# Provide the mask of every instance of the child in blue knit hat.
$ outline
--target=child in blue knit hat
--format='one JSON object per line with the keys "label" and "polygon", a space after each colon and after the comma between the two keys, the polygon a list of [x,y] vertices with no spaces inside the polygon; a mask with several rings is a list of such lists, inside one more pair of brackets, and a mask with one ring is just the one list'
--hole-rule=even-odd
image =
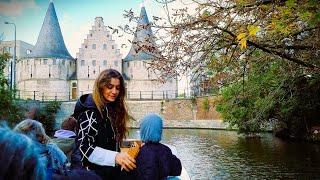
{"label": "child in blue knit hat", "polygon": [[157,114],[152,113],[145,116],[142,120],[140,127],[140,137],[143,143],[139,153],[136,160],[137,170],[136,168],[137,175],[137,179],[144,179],[161,180],[166,178],[169,176],[178,176],[181,174],[182,166],[180,160],[176,156],[172,154],[172,152],[169,147],[161,143],[160,142],[162,137],[163,121],[161,117]]}

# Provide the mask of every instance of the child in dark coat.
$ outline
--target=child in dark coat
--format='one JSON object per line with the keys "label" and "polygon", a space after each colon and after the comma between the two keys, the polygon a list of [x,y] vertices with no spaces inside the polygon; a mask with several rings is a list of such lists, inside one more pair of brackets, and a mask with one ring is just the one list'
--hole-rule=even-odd
{"label": "child in dark coat", "polygon": [[181,174],[182,166],[180,160],[174,155],[172,153],[169,147],[161,143],[160,142],[162,137],[163,121],[159,115],[155,114],[147,114],[143,119],[140,126],[140,136],[143,144],[138,155],[136,159],[136,163],[137,167],[136,171],[138,180],[161,180],[166,178],[169,176],[178,176]]}

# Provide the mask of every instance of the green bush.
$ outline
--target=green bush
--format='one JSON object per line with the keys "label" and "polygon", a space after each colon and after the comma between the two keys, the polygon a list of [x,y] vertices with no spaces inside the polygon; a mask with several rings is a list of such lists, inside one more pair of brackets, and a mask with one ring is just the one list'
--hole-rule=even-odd
{"label": "green bush", "polygon": [[42,123],[45,129],[47,134],[52,136],[55,130],[55,120],[56,114],[60,108],[61,104],[61,102],[55,101],[51,101],[47,103],[46,103],[44,107],[40,109],[40,111],[36,118],[36,120],[37,120]]}
{"label": "green bush", "polygon": [[218,112],[220,112],[224,120],[232,126],[236,126],[240,133],[250,134],[262,131],[262,125],[271,118],[276,105],[283,93],[282,84],[286,77],[281,74],[281,63],[276,62],[272,63],[268,62],[256,64],[253,60],[250,65],[251,67],[249,74],[243,81],[239,81],[226,87],[221,90],[221,97],[216,106]]}
{"label": "green bush", "polygon": [[0,54],[0,105],[0,119],[3,120],[7,120],[10,126],[11,126],[20,121],[22,117],[22,112],[23,110],[14,99],[16,91],[14,89],[10,89],[9,84],[4,74],[4,69],[8,60],[10,57],[8,53],[3,53],[5,54]]}
{"label": "green bush", "polygon": [[250,64],[250,70],[243,81],[239,81],[221,89],[221,96],[217,103],[216,110],[220,112],[224,120],[232,126],[238,127],[240,133],[244,133],[248,134],[262,131],[264,126],[270,122],[270,119],[276,120],[279,127],[273,127],[274,129],[282,131],[281,135],[292,138],[305,138],[310,133],[309,130],[312,126],[320,126],[320,77],[319,73],[313,72],[309,72],[302,70],[297,67],[291,67],[290,64],[279,61],[267,62],[264,63],[252,61]]}
{"label": "green bush", "polygon": [[205,111],[209,111],[210,107],[210,103],[208,98],[205,98],[202,103],[202,107]]}

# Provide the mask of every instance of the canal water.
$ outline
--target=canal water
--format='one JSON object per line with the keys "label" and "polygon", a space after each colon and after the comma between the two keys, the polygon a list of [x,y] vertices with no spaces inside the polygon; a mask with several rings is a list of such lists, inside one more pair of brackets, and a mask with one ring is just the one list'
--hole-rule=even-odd
{"label": "canal water", "polygon": [[[247,139],[238,134],[234,131],[214,130],[184,129],[164,129],[162,142],[175,146],[178,152],[178,156],[182,162],[191,179],[320,179],[320,144],[307,143],[303,142],[287,142],[277,138],[268,133],[262,134],[262,138],[258,139]],[[129,138],[139,138],[139,129],[130,129]]]}

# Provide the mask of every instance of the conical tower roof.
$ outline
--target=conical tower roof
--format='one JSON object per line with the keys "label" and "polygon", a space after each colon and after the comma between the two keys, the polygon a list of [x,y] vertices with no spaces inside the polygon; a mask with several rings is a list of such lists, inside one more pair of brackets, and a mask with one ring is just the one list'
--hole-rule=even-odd
{"label": "conical tower roof", "polygon": [[46,15],[43,22],[41,30],[38,37],[37,42],[33,50],[28,57],[33,58],[54,58],[73,59],[71,55],[69,53],[65,45],[58,20],[55,10],[53,2],[50,2],[49,6],[47,10]]}
{"label": "conical tower roof", "polygon": [[154,57],[156,53],[154,51],[156,50],[155,45],[154,38],[148,18],[145,7],[143,6],[142,5],[140,15],[137,26],[136,31],[134,35],[134,39],[133,39],[131,48],[128,54],[124,59],[124,61],[145,60],[149,60],[154,59]]}

